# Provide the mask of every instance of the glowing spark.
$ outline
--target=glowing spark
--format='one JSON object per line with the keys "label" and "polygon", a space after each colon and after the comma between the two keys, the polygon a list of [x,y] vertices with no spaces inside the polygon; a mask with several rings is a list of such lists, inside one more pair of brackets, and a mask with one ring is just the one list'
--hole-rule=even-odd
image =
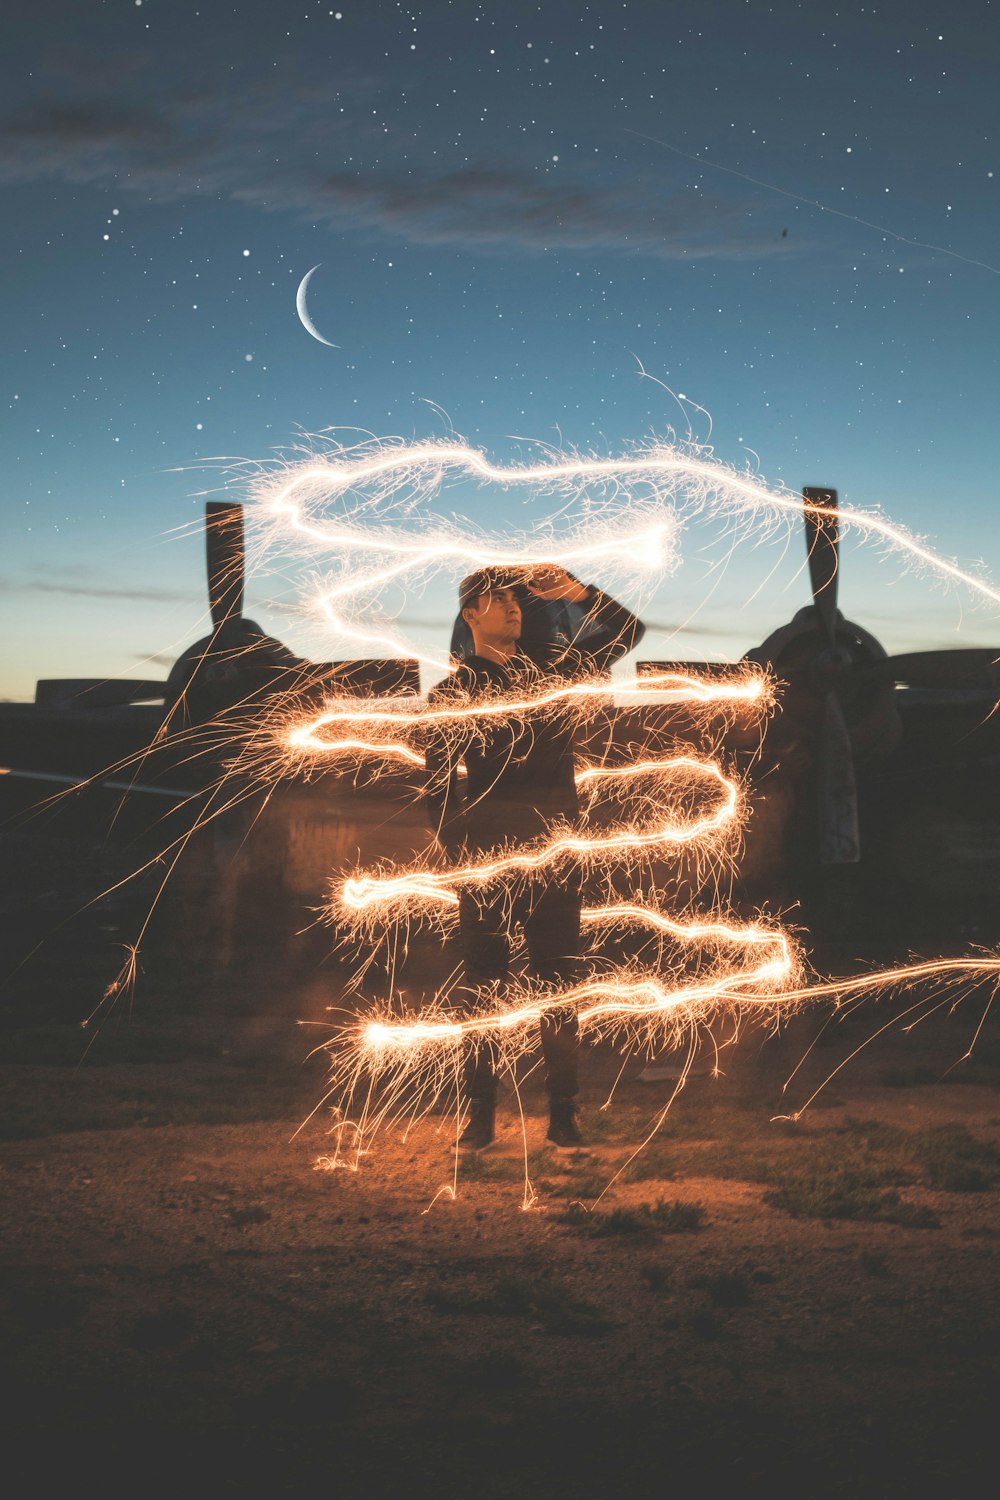
{"label": "glowing spark", "polygon": [[[618,1035],[624,1026],[659,1026],[680,1019],[688,1025],[711,1015],[721,1005],[772,1014],[790,1011],[808,1003],[834,998],[840,1003],[900,987],[911,988],[935,978],[987,980],[1000,985],[1000,956],[971,959],[939,959],[839,979],[789,986],[786,982],[795,969],[791,955],[772,958],[753,969],[694,984],[667,987],[655,976],[610,975],[491,1010],[461,1017],[418,1017],[411,1021],[370,1020],[357,1026],[352,1041],[359,1057],[366,1054],[383,1067],[392,1059],[418,1060],[424,1052],[457,1047],[469,1038],[502,1042],[513,1033],[521,1033],[522,1050],[529,1051],[535,1043],[537,1022],[549,1010],[573,1009],[582,1028],[590,1027],[602,1035]],[[768,936],[780,943],[779,933]]]}
{"label": "glowing spark", "polygon": [[[540,689],[535,695],[429,709],[425,703],[397,708],[373,709],[345,702],[305,721],[297,720],[276,735],[280,754],[295,764],[308,754],[319,764],[336,758],[359,764],[370,758],[382,763],[393,760],[405,768],[422,769],[424,765],[423,745],[428,727],[457,731],[471,724],[477,727],[493,718],[523,717],[560,704],[581,711],[591,702],[608,702],[608,683],[578,682]],[[763,717],[774,705],[774,682],[754,669],[747,669],[728,678],[706,681],[683,673],[660,672],[615,685],[615,696],[686,707],[694,716],[724,717],[727,712],[739,713],[742,723]],[[578,788],[637,779],[686,767],[700,772],[700,763],[677,757],[671,760],[650,758],[622,767],[586,764],[574,775]],[[379,738],[382,734],[402,731],[412,741]],[[418,894],[430,898],[432,889],[424,882]],[[456,768],[459,778],[467,776],[464,764]],[[337,729],[350,729],[351,733],[330,734]]]}
{"label": "glowing spark", "polygon": [[[377,594],[388,582],[446,568],[454,570],[495,564],[530,567],[541,562],[557,562],[567,567],[602,564],[634,576],[665,571],[673,559],[678,508],[686,501],[691,509],[706,507],[764,521],[801,517],[801,496],[769,488],[762,480],[693,451],[658,442],[616,459],[563,454],[539,463],[500,466],[463,442],[370,445],[310,459],[263,477],[257,485],[260,517],[334,553],[345,577],[322,592],[320,603],[332,625],[350,637],[357,628],[334,607],[348,599]],[[422,526],[418,537],[399,523],[415,516],[451,474],[507,488],[522,487],[562,497],[561,511],[583,502],[590,518],[567,538],[549,525],[530,546],[462,535],[438,522]],[[993,603],[1000,603],[1000,592],[991,584],[943,558],[901,527],[872,512],[843,507],[835,512],[816,506],[818,515],[836,514],[840,527],[883,542],[904,559],[925,566]],[[309,519],[312,508],[342,504],[347,512],[343,519],[321,522]],[[629,514],[642,516],[642,525],[627,529],[613,502],[625,491]],[[589,489],[609,491],[612,499],[598,503],[589,498]],[[369,565],[354,573],[350,558]],[[391,503],[394,524],[388,523],[384,511]],[[634,491],[642,485],[645,499]]]}
{"label": "glowing spark", "polygon": [[[257,483],[258,515],[274,532],[328,552],[336,573],[318,589],[319,612],[342,637],[400,645],[392,633],[362,613],[392,584],[413,592],[435,574],[495,565],[527,572],[539,564],[604,568],[646,584],[674,563],[678,515],[684,506],[769,524],[800,519],[803,500],[697,451],[656,442],[618,459],[556,454],[539,462],[501,466],[461,441],[359,445],[291,465]],[[737,921],[721,910],[699,917],[661,910],[663,892],[651,885],[641,900],[595,900],[581,914],[587,926],[624,926],[658,947],[656,966],[627,965],[554,991],[515,991],[483,1000],[474,1012],[453,1008],[444,990],[404,1019],[388,1008],[338,1031],[328,1045],[332,1083],[346,1097],[367,1088],[357,1146],[371,1117],[460,1091],[461,1061],[470,1044],[496,1047],[500,1065],[511,1069],[538,1044],[538,1022],[549,1010],[573,1011],[582,1029],[632,1048],[675,1046],[719,1013],[777,1021],[798,1006],[833,999],[838,1006],[893,987],[920,985],[936,976],[1000,979],[999,960],[939,960],[842,980],[809,982],[792,939],[778,925]],[[429,862],[338,875],[326,912],[333,921],[375,928],[387,916],[453,922],[463,889],[559,874],[560,865],[581,866],[611,887],[615,868],[685,857],[704,862],[710,873],[738,847],[744,806],[740,785],[712,759],[652,752],[623,766],[596,762],[577,769],[576,785],[595,801],[612,793],[618,810],[609,827],[555,826],[534,841],[494,850],[444,870]],[[679,706],[698,728],[760,723],[774,707],[774,684],[749,667],[723,681],[670,672],[619,681],[552,682],[481,701],[365,705],[334,698],[280,730],[278,753],[293,762],[422,766],[428,730],[460,749],[499,721],[574,714],[583,722],[625,700]],[[470,525],[435,518],[429,507],[448,483],[467,480],[548,496],[550,517],[526,541],[476,534]],[[1000,593],[875,512],[812,506],[823,515],[996,604]],[[448,664],[407,648],[435,669]]]}
{"label": "glowing spark", "polygon": [[[509,874],[534,872],[570,856],[579,860],[620,856],[666,845],[690,844],[723,827],[735,817],[738,803],[738,788],[717,766],[686,756],[652,763],[661,772],[684,770],[715,780],[721,793],[719,805],[712,813],[685,823],[673,821],[646,828],[632,826],[593,837],[570,832],[557,835],[532,848],[504,853],[498,857],[471,861],[442,874],[423,868],[392,877],[350,876],[339,889],[343,911],[361,911],[370,906],[425,899],[456,902],[452,887],[468,884],[483,884]],[[598,768],[593,773],[624,780],[638,775],[640,767]]]}
{"label": "glowing spark", "polygon": [[778,949],[784,974],[792,972],[791,946],[787,934],[782,931],[750,925],[739,926],[719,921],[679,921],[647,907],[633,903],[610,903],[597,907],[584,908],[581,914],[582,922],[607,924],[625,922],[646,925],[683,941],[692,942],[712,941],[743,944],[765,944]]}
{"label": "glowing spark", "polygon": [[[345,742],[328,742],[317,737],[317,731],[338,724],[407,727],[513,717],[564,703],[596,698],[607,698],[609,690],[607,683],[588,681],[544,689],[535,695],[518,698],[498,698],[467,705],[395,710],[344,708],[322,713],[313,720],[290,731],[287,742],[290,748],[323,751],[329,749],[341,750]],[[709,703],[716,701],[756,702],[766,698],[766,679],[754,676],[733,685],[711,684],[673,674],[661,674],[636,681],[632,690],[642,693],[658,690],[678,702],[699,701]]]}

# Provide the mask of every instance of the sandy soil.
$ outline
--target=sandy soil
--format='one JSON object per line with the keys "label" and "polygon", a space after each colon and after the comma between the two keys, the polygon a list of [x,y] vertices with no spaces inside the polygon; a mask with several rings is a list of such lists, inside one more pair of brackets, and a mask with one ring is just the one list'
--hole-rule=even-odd
{"label": "sandy soil", "polygon": [[[838,1074],[795,1127],[775,1121],[891,1015],[884,1005],[815,1046],[783,1105],[779,1086],[818,1034],[816,1018],[802,1018],[777,1043],[749,1037],[725,1058],[726,1076],[692,1078],[658,1137],[660,1173],[615,1184],[590,1216],[571,1213],[575,1196],[589,1206],[638,1143],[665,1093],[629,1064],[609,1112],[600,1109],[621,1061],[606,1047],[584,1054],[584,1121],[591,1144],[580,1157],[542,1157],[542,1101],[532,1084],[523,1095],[535,1203],[524,1211],[523,1144],[514,1097],[505,1095],[501,1143],[487,1165],[460,1165],[454,1198],[453,1122],[431,1115],[406,1136],[383,1132],[357,1170],[316,1168],[333,1143],[321,1100],[325,1070],[298,1021],[320,1022],[338,993],[338,971],[303,937],[291,970],[276,963],[263,933],[244,935],[239,963],[211,971],[154,934],[142,982],[82,1059],[78,1019],[117,963],[128,913],[111,902],[76,920],[85,868],[60,876],[51,851],[3,908],[10,958],[1,1076],[5,1105],[0,1315],[7,1362],[5,1467],[17,1493],[66,1471],[110,1494],[242,1489],[285,1494],[512,1496],[659,1495],[686,1485],[795,1496],[968,1495],[981,1485],[997,1392],[996,1250],[1000,1208],[995,1182],[936,1188],[918,1173],[898,1191],[928,1222],[798,1217],[769,1201],[767,1184],[740,1177],[740,1162],[786,1151],[826,1153],[893,1126],[912,1135],[954,1126],[981,1144],[1000,1145],[1000,1054],[988,1035],[971,1063],[959,1064],[978,1017],[973,1000],[906,1035],[894,1027]],[[28,966],[13,966],[39,935],[45,941]],[[656,1222],[656,1204],[694,1206]]]}

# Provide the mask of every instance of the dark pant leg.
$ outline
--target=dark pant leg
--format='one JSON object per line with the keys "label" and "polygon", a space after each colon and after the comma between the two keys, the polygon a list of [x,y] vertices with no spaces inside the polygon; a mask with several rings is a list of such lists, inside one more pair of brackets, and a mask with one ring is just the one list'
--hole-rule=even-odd
{"label": "dark pant leg", "polygon": [[[580,972],[580,941],[582,893],[582,876],[579,870],[569,869],[543,883],[538,881],[530,893],[529,911],[524,924],[531,971],[543,985],[556,988],[572,984]],[[578,1094],[579,1025],[575,1012],[565,1008],[555,1007],[543,1015],[539,1026],[547,1087],[551,1100],[571,1100]]]}
{"label": "dark pant leg", "polygon": [[459,899],[459,933],[464,985],[471,1001],[480,988],[506,980],[509,968],[511,907],[510,894],[507,890],[492,887],[488,889],[461,889]]}
{"label": "dark pant leg", "polygon": [[[503,890],[462,889],[459,902],[459,934],[463,965],[461,1008],[466,1013],[473,1012],[484,991],[495,990],[507,979],[510,956],[510,908],[509,893]],[[496,1091],[496,1048],[489,1040],[467,1042],[464,1061],[465,1090],[470,1100],[492,1100]]]}

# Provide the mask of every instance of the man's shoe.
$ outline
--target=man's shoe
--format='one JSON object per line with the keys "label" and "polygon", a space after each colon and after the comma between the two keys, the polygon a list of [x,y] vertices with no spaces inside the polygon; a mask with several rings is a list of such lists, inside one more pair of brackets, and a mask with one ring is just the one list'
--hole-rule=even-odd
{"label": "man's shoe", "polygon": [[495,1107],[492,1101],[472,1100],[469,1119],[459,1141],[459,1146],[466,1149],[480,1151],[487,1149],[495,1142]]}
{"label": "man's shoe", "polygon": [[577,1124],[575,1104],[571,1099],[567,1101],[552,1101],[550,1108],[550,1116],[547,1140],[561,1149],[574,1149],[583,1145],[583,1139]]}

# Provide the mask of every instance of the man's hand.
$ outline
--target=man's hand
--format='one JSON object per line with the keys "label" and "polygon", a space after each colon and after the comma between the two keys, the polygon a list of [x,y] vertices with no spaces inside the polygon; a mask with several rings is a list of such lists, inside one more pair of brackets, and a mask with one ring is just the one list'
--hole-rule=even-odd
{"label": "man's hand", "polygon": [[565,600],[569,602],[583,602],[588,596],[588,588],[570,576],[564,568],[554,564],[543,564],[530,569],[525,576],[525,583],[530,592],[538,598],[548,601]]}

